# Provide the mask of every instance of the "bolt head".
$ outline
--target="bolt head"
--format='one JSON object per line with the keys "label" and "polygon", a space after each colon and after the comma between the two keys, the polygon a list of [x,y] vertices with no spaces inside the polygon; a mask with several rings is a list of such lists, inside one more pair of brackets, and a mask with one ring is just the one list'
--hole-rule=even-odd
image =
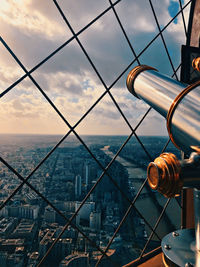
{"label": "bolt head", "polygon": [[173,237],[175,237],[179,236],[179,233],[175,232],[172,233]]}
{"label": "bolt head", "polygon": [[171,246],[167,244],[165,244],[164,248],[168,250],[172,249],[171,248]]}
{"label": "bolt head", "polygon": [[194,267],[194,265],[192,263],[188,262],[185,264],[185,267]]}

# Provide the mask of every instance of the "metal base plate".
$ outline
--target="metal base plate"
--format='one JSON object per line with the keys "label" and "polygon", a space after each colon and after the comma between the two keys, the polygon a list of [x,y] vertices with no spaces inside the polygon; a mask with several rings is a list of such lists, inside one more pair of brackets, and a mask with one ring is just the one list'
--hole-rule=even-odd
{"label": "metal base plate", "polygon": [[196,249],[195,233],[194,229],[186,229],[182,230],[179,230],[169,234],[163,238],[161,245],[162,246],[162,250],[168,262],[171,262],[181,267],[190,266],[195,266],[195,258],[196,254],[195,247]]}

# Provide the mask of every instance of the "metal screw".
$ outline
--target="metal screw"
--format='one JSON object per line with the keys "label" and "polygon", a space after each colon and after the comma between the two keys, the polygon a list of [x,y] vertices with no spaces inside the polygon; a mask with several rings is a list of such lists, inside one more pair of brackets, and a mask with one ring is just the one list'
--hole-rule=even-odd
{"label": "metal screw", "polygon": [[173,237],[175,237],[179,236],[179,233],[175,232],[172,233]]}
{"label": "metal screw", "polygon": [[164,246],[165,249],[170,250],[171,248],[171,246],[167,244]]}
{"label": "metal screw", "polygon": [[185,264],[185,267],[193,267],[194,265],[192,263],[188,262]]}

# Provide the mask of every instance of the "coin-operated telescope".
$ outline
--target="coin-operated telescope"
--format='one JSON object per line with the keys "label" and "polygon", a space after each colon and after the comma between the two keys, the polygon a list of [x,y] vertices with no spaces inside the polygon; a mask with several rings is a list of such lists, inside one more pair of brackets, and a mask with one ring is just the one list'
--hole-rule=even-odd
{"label": "coin-operated telescope", "polygon": [[[200,208],[200,185],[200,81],[190,85],[179,82],[159,73],[156,69],[145,65],[135,67],[128,75],[127,80],[127,85],[129,92],[138,98],[143,100],[163,116],[166,120],[167,128],[171,141],[177,148],[185,153],[189,158],[180,161],[173,153],[164,153],[150,163],[147,169],[147,175],[149,184],[152,189],[157,190],[165,196],[170,198],[179,195],[183,187],[191,187],[196,189],[195,194],[196,198],[195,206]],[[169,261],[178,266],[186,266],[187,263],[192,264],[190,266],[195,266],[196,251],[200,251],[200,237],[199,226],[200,210],[195,215],[197,221],[196,226],[196,232],[198,241],[195,246],[190,244],[195,242],[195,235],[193,230],[180,230],[176,232],[176,235],[170,234],[165,237],[162,242],[162,247],[165,257],[165,262]],[[176,247],[175,240],[178,242]],[[183,239],[187,237],[187,241]],[[166,266],[172,266],[170,264]]]}

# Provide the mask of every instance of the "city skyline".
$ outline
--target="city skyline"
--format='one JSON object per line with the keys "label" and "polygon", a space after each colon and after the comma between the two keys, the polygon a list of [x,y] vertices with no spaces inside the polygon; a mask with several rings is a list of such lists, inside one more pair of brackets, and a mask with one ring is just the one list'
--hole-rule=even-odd
{"label": "city skyline", "polygon": [[[129,202],[136,197],[137,192],[144,182],[146,175],[146,166],[150,160],[137,140],[132,139],[128,142],[114,162],[110,164],[114,155],[124,141],[124,137],[88,137],[84,139],[97,161],[90,156],[83,146],[79,145],[78,140],[74,139],[55,150],[37,170],[38,164],[54,145],[57,141],[55,137],[22,137],[10,136],[0,141],[1,155],[22,177],[29,177],[29,184],[25,185],[7,201],[11,193],[18,188],[21,182],[2,162],[0,166],[0,186],[1,190],[0,199],[1,208],[0,213],[0,258],[2,266],[15,266],[17,262],[22,266],[32,267],[37,265],[46,254],[49,247],[55,239],[57,242],[44,262],[49,266],[67,266],[71,260],[84,255],[85,260],[89,261],[91,266],[95,266],[101,255],[98,248],[105,250],[113,235],[113,240],[109,248],[109,259],[103,258],[102,266],[110,266],[110,260],[119,262],[123,265],[138,257],[144,246],[151,231],[149,224],[152,228],[166,201],[165,197],[153,191],[146,184],[138,196],[137,202],[123,223],[121,224],[129,206]],[[171,202],[171,208],[165,211],[165,220],[161,221],[156,232],[160,237],[171,230],[175,229],[175,225],[179,225],[180,208],[174,198]],[[150,151],[154,158],[167,142],[167,137],[142,137],[146,150]],[[160,244],[155,235],[148,246],[147,252]],[[173,145],[169,144],[169,150],[175,154],[179,153]],[[102,176],[102,166],[108,166],[106,175]],[[87,262],[82,262],[79,266],[88,266]],[[68,228],[59,236],[65,226]],[[138,209],[141,213],[136,212]]]}
{"label": "city skyline", "polygon": [[145,254],[159,248],[165,235],[180,228],[182,213],[181,204],[182,196],[168,199],[157,190],[153,190],[148,184],[151,179],[148,165],[162,153],[169,152],[180,160],[182,154],[169,139],[165,119],[141,100],[130,94],[126,86],[126,79],[129,72],[137,65],[145,64],[155,68],[161,73],[179,79],[181,66],[181,47],[186,41],[189,12],[191,0],[136,0],[84,0],[78,1],[64,0],[1,0],[0,11],[0,149],[0,262],[2,267],[14,266],[23,267],[46,266],[50,267],[83,266],[123,266],[133,261],[143,262]]}
{"label": "city skyline", "polygon": [[[0,30],[2,38],[14,52],[27,69],[31,69],[70,38],[72,38],[72,34],[63,20],[52,1],[1,1],[0,14],[1,21]],[[35,71],[31,75],[37,82],[70,124],[73,127],[85,113],[106,90],[102,83],[93,70],[74,38],[70,43]],[[1,97],[0,111],[1,133],[34,134],[66,134],[69,129],[65,123],[56,113],[28,77],[26,78],[5,95]],[[111,9],[85,31],[78,36],[92,60],[105,83],[108,88],[118,76],[134,58],[130,48],[127,43]],[[145,1],[139,1],[133,4],[131,1],[125,0],[116,5],[116,9],[137,55],[158,32],[150,7],[144,10],[143,6]],[[129,135],[131,131],[110,97],[107,93],[80,124],[76,128],[77,134],[92,135]],[[80,30],[105,9],[109,7],[109,2],[86,0],[80,3],[78,10],[76,3],[71,1],[59,2],[65,14],[77,34]],[[132,96],[128,91],[125,84],[128,71],[137,64],[133,64],[130,68],[112,88],[111,93],[133,128],[134,128],[148,109],[148,105]],[[0,93],[4,92],[8,87],[25,74],[19,66],[1,43],[0,48],[1,67],[0,72]],[[142,64],[148,64],[156,67],[159,71],[171,76],[173,72],[169,63],[160,36],[147,51],[139,58]],[[185,43],[184,30],[180,16],[165,30],[165,36],[171,57],[176,67],[180,64],[180,46]],[[152,110],[136,133],[143,135],[167,135],[164,118]],[[165,0],[161,3],[157,1],[154,3],[160,25],[165,25],[178,11],[177,2]],[[189,5],[184,11],[186,20],[189,12]]]}

